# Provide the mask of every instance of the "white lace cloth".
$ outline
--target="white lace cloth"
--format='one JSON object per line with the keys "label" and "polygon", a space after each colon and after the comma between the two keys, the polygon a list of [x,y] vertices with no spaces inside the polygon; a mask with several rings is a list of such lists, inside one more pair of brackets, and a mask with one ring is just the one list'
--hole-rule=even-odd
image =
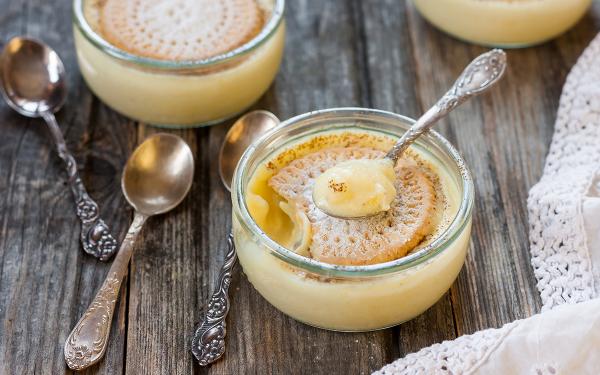
{"label": "white lace cloth", "polygon": [[568,76],[562,93],[553,137],[542,178],[530,191],[528,201],[532,263],[543,305],[542,313],[527,319],[516,321],[497,329],[488,329],[423,349],[382,368],[377,374],[530,374],[534,375],[559,374],[600,374],[600,258],[600,34],[592,42],[584,52]]}

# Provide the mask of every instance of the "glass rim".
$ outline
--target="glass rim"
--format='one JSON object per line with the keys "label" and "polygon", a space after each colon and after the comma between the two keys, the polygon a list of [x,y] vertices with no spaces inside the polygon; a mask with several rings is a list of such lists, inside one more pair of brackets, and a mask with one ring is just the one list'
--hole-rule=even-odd
{"label": "glass rim", "polygon": [[86,39],[96,47],[111,56],[119,60],[151,68],[174,71],[210,67],[218,64],[225,63],[251,52],[259,47],[269,40],[273,34],[277,31],[284,17],[285,4],[285,0],[274,0],[273,10],[268,21],[257,35],[242,45],[230,51],[207,58],[194,60],[183,60],[177,61],[156,59],[137,55],[117,47],[109,42],[94,30],[90,25],[85,17],[83,10],[83,4],[85,0],[73,0],[73,20],[75,25]]}
{"label": "glass rim", "polygon": [[443,252],[453,243],[464,230],[470,219],[474,201],[474,187],[470,171],[459,153],[445,138],[431,129],[425,136],[430,137],[435,145],[456,164],[462,184],[462,191],[459,209],[449,225],[440,235],[429,244],[421,249],[405,256],[391,261],[367,265],[337,265],[323,262],[300,255],[282,246],[270,238],[251,217],[243,195],[244,191],[243,187],[245,174],[249,172],[247,168],[250,159],[261,145],[272,136],[276,135],[294,125],[313,118],[328,115],[342,115],[346,116],[360,114],[368,116],[378,116],[410,124],[414,123],[415,119],[387,111],[372,109],[352,107],[334,108],[315,111],[296,116],[285,121],[259,138],[251,144],[242,156],[236,168],[234,175],[232,194],[233,214],[241,216],[240,223],[247,229],[278,258],[303,270],[327,277],[359,277],[383,275],[412,268],[430,259]]}

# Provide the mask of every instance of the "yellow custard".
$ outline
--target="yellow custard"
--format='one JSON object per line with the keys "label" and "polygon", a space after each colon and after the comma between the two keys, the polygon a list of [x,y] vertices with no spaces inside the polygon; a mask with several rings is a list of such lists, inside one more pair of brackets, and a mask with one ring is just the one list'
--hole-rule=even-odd
{"label": "yellow custard", "polygon": [[[206,0],[195,2],[191,0],[160,0],[150,3],[133,0],[74,0],[75,19],[74,36],[80,70],[88,85],[99,98],[115,110],[134,119],[155,125],[181,127],[210,124],[233,116],[253,104],[267,89],[275,77],[282,58],[285,34],[283,15],[284,0],[252,0],[238,1],[230,0],[213,4]],[[252,15],[257,20],[240,25],[231,22],[235,8],[218,8],[228,6],[242,6],[237,3],[247,6],[253,3],[260,8],[260,15]],[[217,18],[212,20],[208,11],[214,13]],[[239,33],[237,38],[230,37],[230,33]],[[215,25],[211,30],[203,24]],[[219,29],[222,22],[227,29]]]}
{"label": "yellow custard", "polygon": [[444,31],[459,38],[480,44],[493,46],[512,47],[526,46],[540,43],[555,37],[572,27],[583,15],[591,4],[591,0],[413,0],[416,7],[426,19]]}
{"label": "yellow custard", "polygon": [[[273,177],[278,175],[289,164],[306,156],[312,156],[318,151],[338,150],[339,154],[339,147],[368,152],[375,150],[383,152],[395,144],[393,139],[366,132],[359,133],[349,132],[333,132],[326,135],[321,135],[301,142],[284,151],[257,169],[250,181],[246,200],[251,216],[266,234],[283,246],[304,256],[310,256],[310,247],[322,245],[324,241],[312,243],[311,237],[314,231],[310,223],[323,219],[332,219],[335,225],[327,228],[331,238],[337,228],[343,230],[351,227],[362,228],[358,222],[370,221],[375,223],[388,220],[386,215],[365,219],[353,220],[333,219],[324,213],[318,212],[308,218],[308,214],[297,208],[273,188]],[[433,203],[434,209],[427,213],[431,215],[428,221],[425,232],[415,241],[408,241],[408,247],[395,256],[374,256],[372,260],[367,259],[363,262],[343,262],[339,264],[366,264],[392,260],[426,244],[445,229],[458,208],[458,195],[438,172],[438,168],[425,161],[421,156],[413,152],[407,152],[405,159],[415,161],[421,171],[430,176],[435,181],[436,199]],[[387,162],[380,160],[357,159],[341,163],[353,167],[363,164],[378,164]],[[386,187],[396,194],[392,181],[397,178],[389,160],[392,176],[383,176],[391,186]],[[331,170],[336,171],[335,166],[316,178],[316,184],[323,181],[321,177]],[[361,237],[365,235],[375,237],[378,233],[360,232]],[[349,246],[340,238],[340,242],[333,245],[341,247]],[[321,250],[312,248],[313,257],[317,257]],[[415,221],[418,215],[413,215],[405,219]],[[413,229],[406,226],[399,226],[396,230]],[[349,236],[349,233],[340,232],[340,236]],[[381,174],[385,174],[386,167],[382,166]],[[373,226],[372,232],[379,230],[378,226]],[[371,249],[359,249],[362,254]],[[308,186],[307,192],[317,188]],[[301,206],[307,204],[301,202],[295,206]],[[367,242],[379,246],[381,243]],[[407,233],[407,238],[411,238],[412,234]],[[399,197],[400,200],[412,197]],[[295,173],[298,168],[292,167]],[[356,195],[362,195],[357,190]],[[414,243],[416,247],[409,244]],[[410,210],[410,206],[405,207]]]}
{"label": "yellow custard", "polygon": [[[285,313],[303,322],[323,328],[346,331],[365,331],[391,326],[413,318],[435,303],[448,289],[462,267],[469,242],[471,222],[470,209],[472,196],[465,201],[465,194],[471,194],[470,180],[461,180],[459,169],[447,165],[449,159],[438,152],[412,146],[408,153],[412,158],[421,160],[438,178],[437,186],[444,196],[444,206],[437,213],[435,229],[405,257],[392,262],[355,267],[328,265],[311,258],[312,249],[307,250],[304,237],[298,235],[308,223],[289,216],[289,210],[285,209],[287,202],[269,186],[269,180],[280,170],[295,160],[324,147],[347,146],[349,138],[367,147],[387,152],[396,139],[388,134],[375,131],[355,130],[351,126],[345,129],[322,132],[317,137],[309,135],[284,146],[258,164],[251,162],[262,155],[261,145],[243,158],[236,172],[232,193],[234,200],[233,231],[238,256],[245,273],[252,284],[270,303]],[[308,134],[313,126],[332,127],[324,123],[316,124],[307,119],[293,120],[289,123],[300,126],[305,121]],[[337,120],[327,119],[335,124],[343,123],[355,113],[353,109],[344,109]],[[387,115],[374,111],[371,121],[376,124],[390,120]],[[281,133],[294,132],[299,129],[286,124],[277,130]],[[277,248],[275,243],[296,251],[293,256]],[[402,135],[402,128],[387,127],[398,135]],[[272,143],[267,138],[264,145]]]}

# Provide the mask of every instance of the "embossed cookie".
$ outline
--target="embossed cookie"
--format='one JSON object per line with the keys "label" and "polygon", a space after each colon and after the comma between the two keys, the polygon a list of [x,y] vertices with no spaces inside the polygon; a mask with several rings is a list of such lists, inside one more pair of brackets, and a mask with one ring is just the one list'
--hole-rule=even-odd
{"label": "embossed cookie", "polygon": [[312,187],[316,178],[327,169],[343,161],[354,159],[368,159],[383,158],[384,152],[370,148],[358,147],[341,147],[324,149],[292,161],[269,180],[269,184],[275,191],[308,217],[312,231],[309,251],[313,258],[327,263],[343,265],[362,265],[380,263],[400,258],[420,243],[433,230],[436,205],[436,192],[432,182],[412,160],[400,160],[395,168],[397,177],[396,182],[397,195],[390,210],[375,216],[357,220],[343,220],[326,215],[315,206],[312,200]]}
{"label": "embossed cookie", "polygon": [[122,49],[140,56],[164,60],[196,60],[203,59],[231,51],[247,42],[259,33],[263,26],[264,20],[263,12],[256,0],[103,0],[98,2],[99,11],[98,20],[100,31],[109,42]]}

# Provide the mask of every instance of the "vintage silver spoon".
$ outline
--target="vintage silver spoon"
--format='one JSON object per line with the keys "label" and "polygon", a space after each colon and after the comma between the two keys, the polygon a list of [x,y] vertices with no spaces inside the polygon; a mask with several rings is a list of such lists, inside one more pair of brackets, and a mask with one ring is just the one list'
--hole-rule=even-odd
{"label": "vintage silver spoon", "polygon": [[194,169],[194,160],[190,148],[180,137],[169,134],[157,134],[148,138],[136,149],[127,162],[122,177],[122,190],[128,202],[135,210],[134,219],[101,288],[87,310],[67,338],[64,349],[65,360],[70,369],[82,370],[98,362],[103,356],[106,349],[114,310],[122,281],[127,273],[128,267],[134,248],[134,243],[145,221],[151,216],[164,213],[176,207],[186,196],[192,184]]}
{"label": "vintage silver spoon", "polygon": [[[228,251],[218,277],[217,286],[208,303],[203,321],[196,330],[192,342],[192,353],[202,366],[208,365],[219,359],[225,353],[226,319],[230,305],[228,291],[231,280],[232,272],[237,260],[232,233],[228,237]],[[227,190],[231,190],[231,183],[236,166],[243,153],[251,143],[272,128],[280,124],[278,118],[270,112],[259,110],[248,113],[237,120],[227,133],[221,148],[219,159],[219,171],[223,185]]]}
{"label": "vintage silver spoon", "polygon": [[[486,91],[496,83],[504,74],[507,64],[505,52],[499,49],[494,49],[479,56],[470,63],[461,74],[452,87],[443,97],[417,120],[406,133],[402,136],[385,156],[384,159],[390,159],[394,166],[402,154],[417,138],[429,130],[437,121],[446,116],[458,106],[469,99]],[[325,204],[320,204],[320,200],[316,198],[313,189],[313,201],[318,208],[328,215],[344,219],[360,219],[381,213],[375,212],[359,216],[340,216],[333,212]]]}
{"label": "vintage silver spoon", "polygon": [[54,115],[63,105],[66,97],[65,70],[62,62],[56,52],[41,42],[31,39],[20,37],[15,37],[6,44],[1,56],[0,73],[1,91],[9,106],[24,116],[35,118],[42,117],[47,124],[60,157],[65,163],[68,176],[68,181],[76,202],[77,214],[81,222],[81,233],[80,238],[84,251],[104,261],[108,260],[115,252],[118,244],[111,234],[107,226],[99,216],[99,209],[96,203],[88,194],[79,175],[75,159],[68,150],[64,139]]}

